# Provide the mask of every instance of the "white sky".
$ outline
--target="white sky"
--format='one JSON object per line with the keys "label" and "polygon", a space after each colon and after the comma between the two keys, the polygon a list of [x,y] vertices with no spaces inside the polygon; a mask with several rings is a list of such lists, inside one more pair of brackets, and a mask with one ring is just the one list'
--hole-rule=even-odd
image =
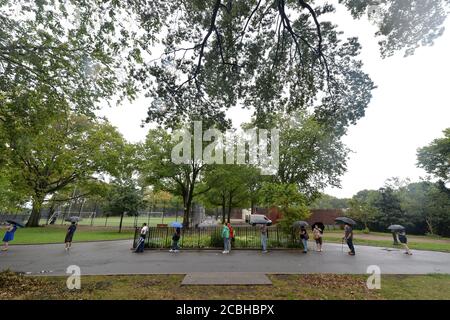
{"label": "white sky", "polygon": [[[347,173],[342,176],[342,189],[328,188],[324,192],[339,197],[350,197],[361,189],[377,189],[383,185],[386,179],[394,176],[416,180],[426,175],[424,171],[416,167],[416,149],[443,135],[441,131],[450,126],[450,34],[450,18],[446,24],[446,31],[443,36],[437,39],[433,47],[420,47],[414,55],[406,58],[401,54],[385,59],[380,58],[377,40],[374,36],[375,28],[365,19],[356,22],[345,12],[339,9],[336,15],[339,28],[349,36],[358,36],[362,46],[361,59],[364,63],[364,68],[378,87],[373,93],[373,98],[366,112],[365,117],[359,121],[357,125],[350,128],[347,136],[343,138],[344,143],[353,151],[350,155],[347,167]],[[132,142],[142,141],[145,137],[150,124],[141,129],[140,125],[146,116],[148,100],[143,97],[131,103],[125,103],[119,107],[105,108],[98,114],[104,115],[116,126],[126,139]],[[234,107],[228,113],[235,127],[249,118],[251,112]]]}

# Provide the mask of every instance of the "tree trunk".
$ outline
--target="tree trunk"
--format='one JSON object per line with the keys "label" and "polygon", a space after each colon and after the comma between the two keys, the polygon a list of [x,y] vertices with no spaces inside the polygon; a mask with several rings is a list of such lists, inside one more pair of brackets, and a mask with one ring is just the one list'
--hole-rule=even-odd
{"label": "tree trunk", "polygon": [[183,225],[183,227],[188,228],[189,228],[190,222],[190,210],[191,212],[192,199],[189,199],[189,196],[185,203],[184,210]]}
{"label": "tree trunk", "polygon": [[226,200],[224,194],[222,197],[222,224],[225,223],[226,217]]}
{"label": "tree trunk", "polygon": [[122,224],[124,215],[124,211],[123,213],[122,211],[121,216],[119,228],[119,233],[121,233],[122,228]]}
{"label": "tree trunk", "polygon": [[425,220],[426,223],[430,234],[432,235],[434,234],[433,231],[433,225],[431,220],[428,216]]}
{"label": "tree trunk", "polygon": [[227,221],[229,224],[231,219],[232,203],[232,195],[230,192],[229,196],[228,209],[228,214]]}
{"label": "tree trunk", "polygon": [[40,218],[42,205],[43,203],[44,197],[38,196],[32,198],[32,209],[30,217],[26,225],[26,227],[38,227],[39,225]]}

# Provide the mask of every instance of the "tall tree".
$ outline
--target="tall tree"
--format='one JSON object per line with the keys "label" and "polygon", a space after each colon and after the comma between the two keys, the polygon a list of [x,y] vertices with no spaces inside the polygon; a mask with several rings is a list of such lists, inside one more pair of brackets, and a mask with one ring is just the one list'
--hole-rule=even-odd
{"label": "tall tree", "polygon": [[104,121],[98,120],[91,120],[87,117],[71,113],[63,101],[44,100],[39,91],[29,93],[19,102],[23,104],[5,104],[0,111],[0,115],[5,121],[0,121],[0,129],[7,142],[6,153],[15,174],[12,178],[17,185],[26,190],[32,201],[32,213],[26,226],[39,226],[40,210],[46,197],[69,185],[82,180],[92,178],[94,174],[102,172],[113,171],[115,167],[116,153],[124,142],[122,137],[113,126]]}
{"label": "tall tree", "polygon": [[149,130],[145,143],[141,146],[140,153],[141,160],[140,165],[140,173],[144,176],[147,183],[153,185],[156,190],[163,190],[182,198],[184,211],[183,223],[185,227],[189,227],[193,198],[207,191],[204,190],[197,190],[200,182],[200,175],[207,165],[202,162],[194,159],[193,154],[188,164],[178,164],[172,161],[172,151],[178,142],[173,141],[170,133],[166,129],[160,128]]}
{"label": "tall tree", "polygon": [[307,200],[305,196],[298,191],[298,186],[294,184],[264,182],[261,190],[262,204],[266,206],[274,206],[278,207],[283,215],[282,219],[280,220],[280,224],[284,230],[289,231],[295,221],[306,219],[311,214],[307,206]]}
{"label": "tall tree", "polygon": [[[43,88],[47,98],[51,96],[70,102],[71,108],[88,113],[97,107],[97,102],[104,98],[109,99],[114,95],[118,98],[123,96],[134,97],[137,89],[130,76],[137,65],[142,62],[141,51],[147,50],[153,42],[152,32],[159,28],[159,15],[163,14],[165,6],[161,3],[156,12],[153,1],[111,1],[101,2],[94,0],[77,0],[55,1],[50,0],[32,1],[9,1],[1,0],[0,8],[0,105],[3,101],[16,100],[18,96],[39,87]],[[137,22],[146,33],[139,37],[137,32],[130,27]]]}
{"label": "tall tree", "polygon": [[138,189],[133,181],[130,180],[125,182],[117,183],[112,184],[112,188],[111,192],[107,196],[107,203],[106,210],[109,214],[114,215],[120,215],[119,233],[121,232],[122,226],[123,218],[125,214],[130,215],[137,215],[139,210],[139,209],[143,207],[143,199],[141,190]]}
{"label": "tall tree", "polygon": [[222,211],[222,222],[226,221],[230,222],[231,216],[231,212],[233,208],[242,208],[251,205],[251,191],[255,189],[253,184],[256,179],[261,176],[260,172],[261,171],[251,166],[230,164],[231,165],[216,165],[205,172],[203,182],[209,188],[208,192],[203,196],[207,203],[221,207]]}
{"label": "tall tree", "polygon": [[445,182],[450,182],[450,128],[443,131],[445,137],[436,139],[427,146],[420,148],[417,153],[418,162],[418,166],[424,169],[428,173]]}
{"label": "tall tree", "polygon": [[362,223],[367,231],[369,230],[369,224],[374,221],[378,214],[378,209],[373,206],[369,203],[361,201],[357,199],[349,199],[349,209],[347,212],[348,216],[349,216]]}

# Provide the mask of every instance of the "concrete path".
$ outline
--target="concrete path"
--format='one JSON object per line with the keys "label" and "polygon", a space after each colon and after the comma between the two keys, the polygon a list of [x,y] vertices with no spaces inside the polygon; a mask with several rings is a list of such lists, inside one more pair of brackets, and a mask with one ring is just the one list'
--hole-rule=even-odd
{"label": "concrete path", "polygon": [[282,250],[274,251],[264,254],[259,251],[243,250],[234,250],[229,254],[223,255],[219,250],[210,250],[196,251],[188,250],[177,253],[169,253],[168,251],[148,250],[141,254],[134,253],[130,250],[131,240],[82,243],[75,243],[69,253],[65,251],[63,244],[34,245],[26,245],[10,246],[10,252],[0,252],[0,270],[8,268],[12,270],[30,274],[65,275],[66,270],[69,265],[78,265],[81,269],[81,273],[86,275],[131,274],[185,274],[199,272],[256,272],[269,274],[274,273],[336,273],[365,274],[369,265],[379,265],[383,274],[414,274],[443,273],[450,274],[450,253],[423,251],[414,251],[412,256],[405,255],[402,250],[363,246],[356,246],[357,255],[353,257],[347,255],[347,249],[344,245],[344,253],[340,244],[325,244],[323,253],[313,252],[305,254],[297,250]]}

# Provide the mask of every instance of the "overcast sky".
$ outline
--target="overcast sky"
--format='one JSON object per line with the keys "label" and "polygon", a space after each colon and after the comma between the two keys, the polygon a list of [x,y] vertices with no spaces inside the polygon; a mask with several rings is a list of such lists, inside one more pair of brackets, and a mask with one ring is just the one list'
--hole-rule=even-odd
{"label": "overcast sky", "polygon": [[[378,87],[373,93],[373,98],[366,112],[365,117],[359,121],[357,125],[350,128],[347,136],[342,140],[353,151],[349,157],[347,172],[342,178],[342,189],[328,188],[324,192],[339,197],[350,197],[361,189],[377,189],[383,185],[386,179],[394,176],[416,180],[426,175],[424,171],[416,167],[416,149],[443,135],[442,131],[450,125],[450,20],[446,24],[446,31],[443,36],[437,39],[433,47],[420,47],[414,55],[406,58],[401,54],[385,59],[380,58],[377,40],[374,36],[375,28],[365,19],[356,22],[343,9],[336,12],[336,24],[349,36],[358,36],[363,48],[361,56],[365,66],[364,68]],[[99,113],[106,116],[117,127],[127,140],[134,142],[143,140],[150,126],[139,127],[146,116],[148,101],[143,97],[131,103],[125,103],[118,107],[104,109]],[[250,112],[235,108],[228,113],[236,127],[248,119]]]}

